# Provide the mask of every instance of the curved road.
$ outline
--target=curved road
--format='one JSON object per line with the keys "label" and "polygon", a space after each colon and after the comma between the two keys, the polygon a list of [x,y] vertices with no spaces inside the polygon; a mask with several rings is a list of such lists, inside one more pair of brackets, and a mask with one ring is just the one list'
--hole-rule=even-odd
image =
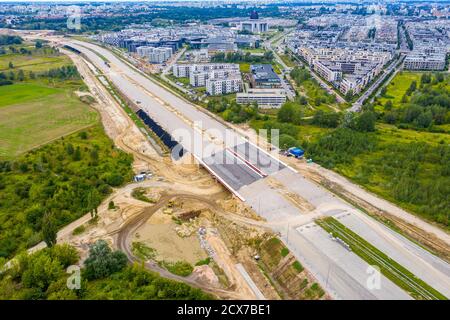
{"label": "curved road", "polygon": [[[117,248],[124,252],[131,263],[141,263],[141,260],[134,255],[131,249],[131,245],[130,240],[135,232],[157,211],[166,205],[171,200],[176,198],[181,199],[192,199],[201,201],[210,205],[217,206],[212,202],[203,197],[185,193],[180,193],[164,196],[158,201],[158,203],[145,209],[142,213],[135,216],[125,222],[120,229],[111,234],[117,233]],[[243,299],[244,297],[234,291],[230,291],[218,288],[211,288],[211,286],[202,284],[196,281],[190,276],[184,277],[173,274],[160,266],[155,262],[144,262],[146,268],[156,272],[163,277],[182,282],[201,289],[206,292],[220,297],[226,299]]]}

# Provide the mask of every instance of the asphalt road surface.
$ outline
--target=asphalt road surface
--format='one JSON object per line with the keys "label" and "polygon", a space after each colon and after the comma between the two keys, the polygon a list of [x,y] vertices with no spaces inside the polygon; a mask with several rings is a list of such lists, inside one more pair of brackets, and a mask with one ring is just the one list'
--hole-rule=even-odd
{"label": "asphalt road surface", "polygon": [[354,112],[358,112],[361,110],[363,102],[376,90],[378,89],[380,84],[389,76],[390,72],[397,68],[401,65],[404,56],[402,55],[399,59],[391,63],[388,67],[388,68],[382,71],[383,73],[357,100],[352,106],[349,110],[350,111]]}
{"label": "asphalt road surface", "polygon": [[[421,275],[427,274],[427,282],[433,286],[439,286],[441,293],[447,294],[450,287],[448,283],[449,265],[438,258],[424,253],[422,249],[404,237],[396,234],[394,239],[390,230],[333,195],[332,193],[308,180],[291,168],[254,146],[247,147],[248,142],[236,133],[228,131],[225,125],[146,77],[119,59],[106,49],[95,45],[74,40],[66,40],[68,44],[79,50],[125,95],[132,101],[139,101],[139,106],[173,136],[225,185],[268,221],[300,262],[306,266],[321,284],[336,299],[406,299],[405,293],[387,279],[383,280],[385,289],[374,292],[367,287],[367,264],[353,253],[343,254],[336,257],[330,251],[326,233],[306,234],[301,227],[312,223],[318,216],[350,214],[358,219],[357,233],[368,240],[371,236],[389,254],[394,254],[397,260],[407,262],[414,256]],[[195,135],[205,144],[199,148],[178,136],[179,131],[186,131],[190,137]],[[231,164],[212,161],[212,165],[204,162],[211,157],[232,160]],[[307,202],[314,210],[307,210],[302,201]],[[111,67],[107,66],[100,56],[107,58]],[[350,229],[355,226],[344,221]],[[389,241],[394,241],[395,245],[387,246]]]}

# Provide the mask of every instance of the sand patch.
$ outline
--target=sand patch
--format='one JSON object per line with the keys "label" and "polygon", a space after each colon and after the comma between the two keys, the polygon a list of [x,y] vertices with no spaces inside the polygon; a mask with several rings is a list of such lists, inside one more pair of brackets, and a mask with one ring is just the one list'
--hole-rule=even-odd
{"label": "sand patch", "polygon": [[207,258],[206,252],[201,248],[199,240],[196,234],[186,237],[180,237],[175,230],[179,225],[173,222],[171,215],[165,214],[160,210],[151,217],[144,225],[139,228],[134,236],[133,241],[138,241],[143,243],[157,251],[156,260],[162,260],[170,262],[185,261],[194,265],[200,260]]}

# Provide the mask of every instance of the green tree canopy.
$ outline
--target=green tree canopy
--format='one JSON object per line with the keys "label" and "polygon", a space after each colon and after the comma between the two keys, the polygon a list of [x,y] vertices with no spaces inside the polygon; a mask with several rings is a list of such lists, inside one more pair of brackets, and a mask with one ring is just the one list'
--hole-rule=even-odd
{"label": "green tree canopy", "polygon": [[104,278],[115,272],[122,270],[126,266],[127,262],[127,258],[123,252],[119,251],[112,251],[107,242],[103,240],[97,240],[94,244],[90,246],[89,255],[84,264],[85,266],[85,276],[89,279],[99,279]]}

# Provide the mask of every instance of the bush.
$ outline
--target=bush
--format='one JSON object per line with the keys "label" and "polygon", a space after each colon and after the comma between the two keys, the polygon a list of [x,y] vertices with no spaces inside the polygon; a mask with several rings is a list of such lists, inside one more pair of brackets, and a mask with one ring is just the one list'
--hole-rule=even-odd
{"label": "bush", "polygon": [[156,202],[152,199],[148,198],[145,194],[145,189],[141,187],[133,189],[133,190],[131,194],[132,197],[138,200],[150,203],[154,203]]}
{"label": "bush", "polygon": [[117,272],[121,270],[126,266],[127,262],[127,257],[123,252],[119,251],[112,251],[106,241],[102,240],[97,240],[94,244],[90,246],[89,256],[84,263],[85,267],[84,274],[88,280],[105,278],[113,273]]}
{"label": "bush", "polygon": [[12,81],[8,80],[0,80],[0,86],[12,85],[13,83]]}
{"label": "bush", "polygon": [[70,245],[66,244],[62,244],[60,245],[56,245],[49,250],[50,254],[50,256],[54,259],[58,260],[61,264],[63,268],[66,268],[77,263],[79,259],[79,257],[78,253],[76,249]]}
{"label": "bush", "polygon": [[342,164],[350,164],[355,156],[365,152],[369,152],[375,149],[377,142],[374,137],[367,133],[360,132],[345,128],[338,128],[329,134],[322,136],[315,142],[308,144],[307,151],[308,156],[312,157],[315,161],[328,168],[333,168],[337,165]]}
{"label": "bush", "polygon": [[102,177],[105,182],[109,185],[113,187],[117,187],[123,184],[124,183],[124,179],[122,175],[116,172],[111,172],[113,173],[108,173],[106,174]]}
{"label": "bush", "polygon": [[297,140],[293,137],[289,135],[285,134],[281,134],[279,137],[279,148],[282,149],[288,149],[288,148],[297,146],[299,144]]}
{"label": "bush", "polygon": [[302,113],[301,112],[300,107],[293,102],[289,101],[285,102],[282,107],[278,110],[277,119],[280,122],[298,124],[302,123],[301,122]]}
{"label": "bush", "polygon": [[202,260],[200,260],[194,265],[196,266],[209,265],[210,261],[211,263],[211,258],[209,257],[206,258]]}
{"label": "bush", "polygon": [[342,114],[334,112],[330,112],[326,113],[321,110],[318,110],[314,115],[312,120],[312,124],[314,124],[320,126],[320,127],[335,128],[339,126],[341,120]]}
{"label": "bush", "polygon": [[176,275],[182,276],[185,277],[190,275],[193,271],[193,267],[192,265],[188,263],[183,261],[179,261],[174,263],[170,262],[163,262],[165,261],[161,262],[162,266],[168,270],[170,272]]}
{"label": "bush", "polygon": [[86,229],[87,228],[83,225],[79,226],[73,230],[72,234],[75,235],[79,235],[83,233]]}
{"label": "bush", "polygon": [[116,208],[115,205],[114,201],[111,200],[108,204],[108,210],[114,210]]}
{"label": "bush", "polygon": [[301,265],[299,261],[296,260],[293,264],[293,266],[295,269],[296,270],[300,273],[301,272],[304,270],[303,266]]}

